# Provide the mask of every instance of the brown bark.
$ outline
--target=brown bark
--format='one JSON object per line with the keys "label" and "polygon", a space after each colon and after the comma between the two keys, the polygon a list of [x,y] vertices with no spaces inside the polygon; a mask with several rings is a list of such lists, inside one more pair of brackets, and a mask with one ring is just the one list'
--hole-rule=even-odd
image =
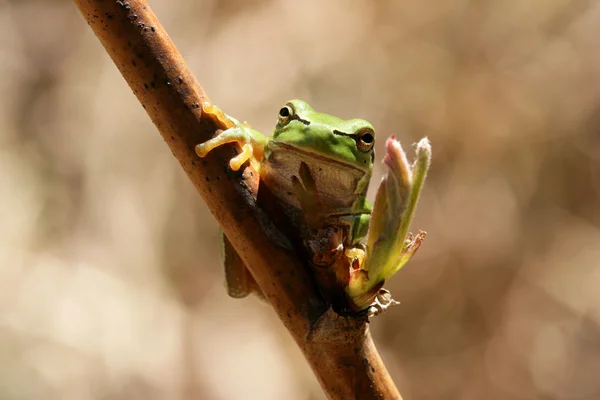
{"label": "brown bark", "polygon": [[202,105],[208,98],[186,65],[181,56],[146,2],[141,0],[120,1],[108,0],[75,0],[82,14],[101,42],[217,220],[238,253],[242,258],[270,303],[302,350],[328,396],[333,399],[401,399],[372,341],[366,318],[341,317],[330,310],[320,297],[308,270],[292,249],[286,245],[286,240],[270,221],[282,216],[266,215],[256,203],[258,184],[257,174],[248,168],[244,173],[234,173],[226,167],[234,151],[232,146],[220,149],[205,159],[199,159],[193,150],[195,145],[212,137],[227,122],[215,118],[203,111]]}

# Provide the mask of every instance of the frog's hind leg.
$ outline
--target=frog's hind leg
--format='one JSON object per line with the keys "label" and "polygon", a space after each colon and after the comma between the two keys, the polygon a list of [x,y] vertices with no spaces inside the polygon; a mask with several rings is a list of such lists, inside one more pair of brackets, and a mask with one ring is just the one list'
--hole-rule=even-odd
{"label": "frog's hind leg", "polygon": [[308,226],[312,229],[322,220],[322,211],[323,207],[319,197],[318,189],[308,166],[305,162],[301,162],[299,167],[298,176],[292,176],[292,185],[296,196],[299,202]]}
{"label": "frog's hind leg", "polygon": [[257,295],[260,299],[265,300],[265,296],[252,275],[241,258],[235,250],[230,242],[225,235],[221,232],[223,244],[223,257],[225,277],[225,282],[228,294],[231,298],[243,298],[253,293]]}

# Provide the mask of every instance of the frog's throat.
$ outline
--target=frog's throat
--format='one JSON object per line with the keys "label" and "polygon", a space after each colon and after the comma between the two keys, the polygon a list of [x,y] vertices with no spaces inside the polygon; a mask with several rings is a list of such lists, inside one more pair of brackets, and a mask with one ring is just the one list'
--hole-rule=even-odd
{"label": "frog's throat", "polygon": [[315,159],[325,164],[337,165],[349,169],[353,169],[363,174],[367,173],[364,169],[358,168],[355,164],[349,163],[335,159],[336,158],[327,157],[309,150],[301,149],[283,142],[271,141],[269,146],[274,147],[278,147],[283,148],[290,153],[294,153]]}

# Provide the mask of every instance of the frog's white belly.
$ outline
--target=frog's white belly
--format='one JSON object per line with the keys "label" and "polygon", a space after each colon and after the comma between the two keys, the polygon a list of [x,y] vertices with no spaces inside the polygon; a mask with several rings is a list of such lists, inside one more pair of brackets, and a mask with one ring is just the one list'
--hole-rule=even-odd
{"label": "frog's white belly", "polygon": [[261,178],[271,191],[283,202],[296,208],[301,208],[292,184],[292,175],[299,178],[300,163],[304,162],[309,168],[311,176],[317,189],[320,204],[325,208],[325,212],[331,211],[333,212],[351,208],[358,195],[357,190],[360,179],[364,177],[365,171],[359,169],[350,164],[344,163],[312,153],[300,150],[294,147],[283,144],[271,143],[270,152],[261,165]]}

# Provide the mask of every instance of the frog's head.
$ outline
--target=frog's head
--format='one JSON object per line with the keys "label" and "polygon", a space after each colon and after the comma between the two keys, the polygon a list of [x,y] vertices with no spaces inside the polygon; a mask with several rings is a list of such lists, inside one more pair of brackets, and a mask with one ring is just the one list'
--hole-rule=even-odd
{"label": "frog's head", "polygon": [[373,166],[375,133],[372,125],[367,121],[360,119],[343,120],[330,115],[314,111],[306,102],[299,100],[291,100],[279,112],[277,125],[271,139],[274,144],[289,146],[299,151],[309,153],[318,158],[322,158],[353,166],[364,171],[370,171]]}

